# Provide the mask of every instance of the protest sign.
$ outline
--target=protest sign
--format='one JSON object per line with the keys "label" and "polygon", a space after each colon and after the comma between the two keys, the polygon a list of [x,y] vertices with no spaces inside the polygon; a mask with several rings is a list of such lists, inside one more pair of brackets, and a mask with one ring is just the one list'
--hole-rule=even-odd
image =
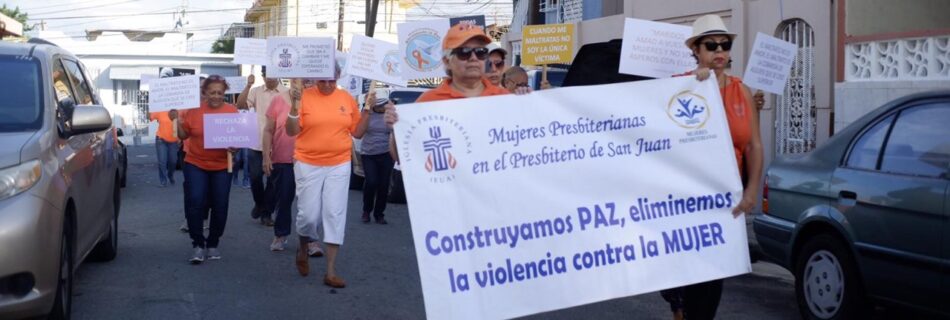
{"label": "protest sign", "polygon": [[534,25],[524,26],[522,38],[522,63],[528,65],[538,65],[558,63],[570,63],[573,57],[574,28],[574,24],[551,24],[547,25]]}
{"label": "protest sign", "polygon": [[479,15],[475,16],[469,16],[449,18],[449,22],[450,26],[453,26],[460,23],[465,23],[478,26],[487,32],[485,16],[483,15]]}
{"label": "protest sign", "polygon": [[696,68],[696,60],[692,57],[692,53],[684,42],[690,37],[692,32],[690,27],[639,19],[627,18],[625,21],[619,70],[620,73],[659,78],[666,78],[677,74],[681,74]]}
{"label": "protest sign", "polygon": [[344,73],[337,82],[337,85],[344,89],[352,96],[355,98],[364,93],[363,88],[363,80],[362,78],[350,75]]}
{"label": "protest sign", "polygon": [[205,114],[203,118],[204,130],[204,144],[206,149],[243,148],[250,148],[259,149],[261,141],[257,115],[256,113],[248,112],[244,113]]}
{"label": "protest sign", "polygon": [[233,63],[237,64],[258,65],[266,65],[268,60],[267,57],[267,40],[263,39],[245,38],[235,38]]}
{"label": "protest sign", "polygon": [[433,319],[479,319],[510,318],[743,274],[751,271],[744,218],[734,218],[730,211],[742,198],[742,185],[716,79],[698,82],[692,76],[669,79],[545,90],[522,96],[511,95],[398,105],[399,120],[395,127],[427,317]]}
{"label": "protest sign", "polygon": [[353,35],[350,54],[345,71],[347,75],[380,81],[397,86],[406,86],[406,81],[402,77],[402,70],[398,48],[398,45],[375,39],[359,35]]}
{"label": "protest sign", "polygon": [[449,19],[436,19],[430,20],[402,23],[397,25],[399,37],[399,57],[402,62],[402,77],[406,80],[410,80],[423,78],[442,77],[446,76],[442,61],[443,52],[442,47],[443,39],[449,28]]}
{"label": "protest sign", "polygon": [[243,91],[247,84],[247,78],[242,76],[237,76],[233,77],[225,77],[225,81],[228,83],[228,89],[225,94],[239,94]]}
{"label": "protest sign", "polygon": [[139,90],[142,91],[149,91],[150,89],[149,82],[154,79],[158,79],[160,77],[156,74],[141,74],[140,77]]}
{"label": "protest sign", "polygon": [[196,75],[190,76],[184,76],[164,78],[156,78],[148,80],[149,90],[149,112],[167,111],[173,109],[186,109],[200,107],[200,78]]}
{"label": "protest sign", "polygon": [[796,45],[768,35],[758,32],[754,44],[746,70],[743,76],[743,83],[752,88],[760,89],[768,92],[780,95],[784,94],[785,85],[790,73],[797,51]]}
{"label": "protest sign", "polygon": [[335,49],[336,41],[332,38],[310,37],[273,37],[267,39],[267,72],[269,77],[280,78],[312,78],[329,79],[335,77]]}

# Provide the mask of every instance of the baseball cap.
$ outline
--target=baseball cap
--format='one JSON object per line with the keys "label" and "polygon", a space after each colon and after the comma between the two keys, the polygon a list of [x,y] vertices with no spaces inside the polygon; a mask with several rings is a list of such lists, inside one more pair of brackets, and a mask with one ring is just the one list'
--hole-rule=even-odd
{"label": "baseball cap", "polygon": [[500,51],[501,54],[503,58],[507,56],[507,50],[500,46],[499,44],[492,42],[487,45],[488,50],[489,48],[489,53],[494,53],[492,52]]}
{"label": "baseball cap", "polygon": [[466,42],[472,39],[478,39],[488,44],[492,42],[491,38],[488,37],[480,26],[467,23],[460,23],[452,26],[448,31],[443,41],[443,50],[454,49],[460,47]]}

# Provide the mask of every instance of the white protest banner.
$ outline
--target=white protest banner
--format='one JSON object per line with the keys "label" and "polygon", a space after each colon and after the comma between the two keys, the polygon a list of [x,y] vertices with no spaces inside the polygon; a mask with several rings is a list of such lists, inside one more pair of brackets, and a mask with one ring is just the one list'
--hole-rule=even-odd
{"label": "white protest banner", "polygon": [[247,85],[247,78],[242,76],[236,76],[234,77],[225,77],[225,81],[226,81],[228,85],[228,89],[225,94],[240,94]]}
{"label": "white protest banner", "polygon": [[742,198],[742,185],[716,79],[698,82],[692,77],[538,91],[528,95],[511,95],[400,105],[395,130],[428,319],[481,319],[510,318],[743,274],[751,271],[744,218],[733,218],[731,210]]}
{"label": "white protest banner", "polygon": [[363,79],[359,77],[349,75],[344,73],[337,82],[337,85],[341,88],[347,91],[352,96],[357,99],[359,95],[363,93]]}
{"label": "white protest banner", "polygon": [[195,75],[185,76],[152,79],[148,81],[149,87],[149,112],[166,111],[173,109],[186,109],[200,107],[200,81],[199,76]]}
{"label": "white protest banner", "polygon": [[140,77],[139,91],[149,91],[150,88],[149,83],[151,80],[160,78],[158,77],[160,76],[153,74],[141,74]]}
{"label": "white protest banner", "polygon": [[350,48],[350,56],[347,61],[347,65],[344,72],[348,75],[375,80],[398,86],[407,86],[406,80],[402,78],[402,69],[401,65],[398,45],[360,35],[353,35]]}
{"label": "white protest banner", "polygon": [[237,64],[258,65],[266,65],[268,60],[267,57],[267,40],[263,39],[245,38],[235,38],[233,63]]}
{"label": "white protest banner", "polygon": [[746,70],[743,76],[743,83],[752,88],[760,89],[768,92],[780,95],[784,94],[785,85],[790,73],[797,51],[797,45],[782,40],[759,32],[756,37],[754,44]]}
{"label": "white protest banner", "polygon": [[442,61],[443,52],[442,47],[443,39],[449,28],[449,19],[430,20],[402,23],[397,25],[399,37],[399,57],[403,64],[402,77],[407,80],[437,77],[442,77],[446,76]]}
{"label": "white protest banner", "polygon": [[257,113],[245,112],[242,113],[206,114],[203,116],[204,134],[204,147],[208,149],[241,148],[252,148],[256,149],[260,148],[261,141]]}
{"label": "white protest banner", "polygon": [[692,32],[690,27],[639,19],[627,18],[625,21],[619,70],[620,73],[659,78],[666,78],[676,74],[681,74],[696,68],[696,60],[691,56],[692,52],[685,46],[685,40],[689,38]]}
{"label": "white protest banner", "polygon": [[273,37],[267,39],[267,72],[269,77],[282,78],[316,78],[327,79],[334,78],[335,68],[335,49],[336,41],[332,38],[308,37]]}

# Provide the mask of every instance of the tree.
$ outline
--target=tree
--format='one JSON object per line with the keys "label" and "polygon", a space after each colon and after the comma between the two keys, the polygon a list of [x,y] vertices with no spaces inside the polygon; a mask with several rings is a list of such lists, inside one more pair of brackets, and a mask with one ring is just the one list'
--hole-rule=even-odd
{"label": "tree", "polygon": [[4,3],[0,8],[0,13],[1,13],[23,24],[23,31],[26,32],[30,31],[34,28],[27,24],[28,17],[28,13],[21,11],[18,6],[14,8],[10,8]]}
{"label": "tree", "polygon": [[234,54],[235,39],[221,39],[214,42],[211,49],[211,53]]}

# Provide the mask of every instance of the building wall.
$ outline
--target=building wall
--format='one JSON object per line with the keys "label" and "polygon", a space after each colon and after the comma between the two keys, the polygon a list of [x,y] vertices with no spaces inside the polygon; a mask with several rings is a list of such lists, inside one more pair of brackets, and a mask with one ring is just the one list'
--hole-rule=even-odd
{"label": "building wall", "polygon": [[846,20],[847,35],[860,36],[887,33],[898,33],[922,30],[945,29],[950,29],[950,19],[948,15],[950,11],[950,1],[942,0],[849,0],[845,2],[847,11]]}
{"label": "building wall", "polygon": [[835,83],[835,90],[836,94],[835,105],[841,107],[836,109],[835,130],[837,132],[842,130],[856,120],[871,111],[891,101],[906,95],[933,90],[945,90],[950,87],[950,80],[943,81],[919,80],[917,81],[883,81],[849,82]]}

